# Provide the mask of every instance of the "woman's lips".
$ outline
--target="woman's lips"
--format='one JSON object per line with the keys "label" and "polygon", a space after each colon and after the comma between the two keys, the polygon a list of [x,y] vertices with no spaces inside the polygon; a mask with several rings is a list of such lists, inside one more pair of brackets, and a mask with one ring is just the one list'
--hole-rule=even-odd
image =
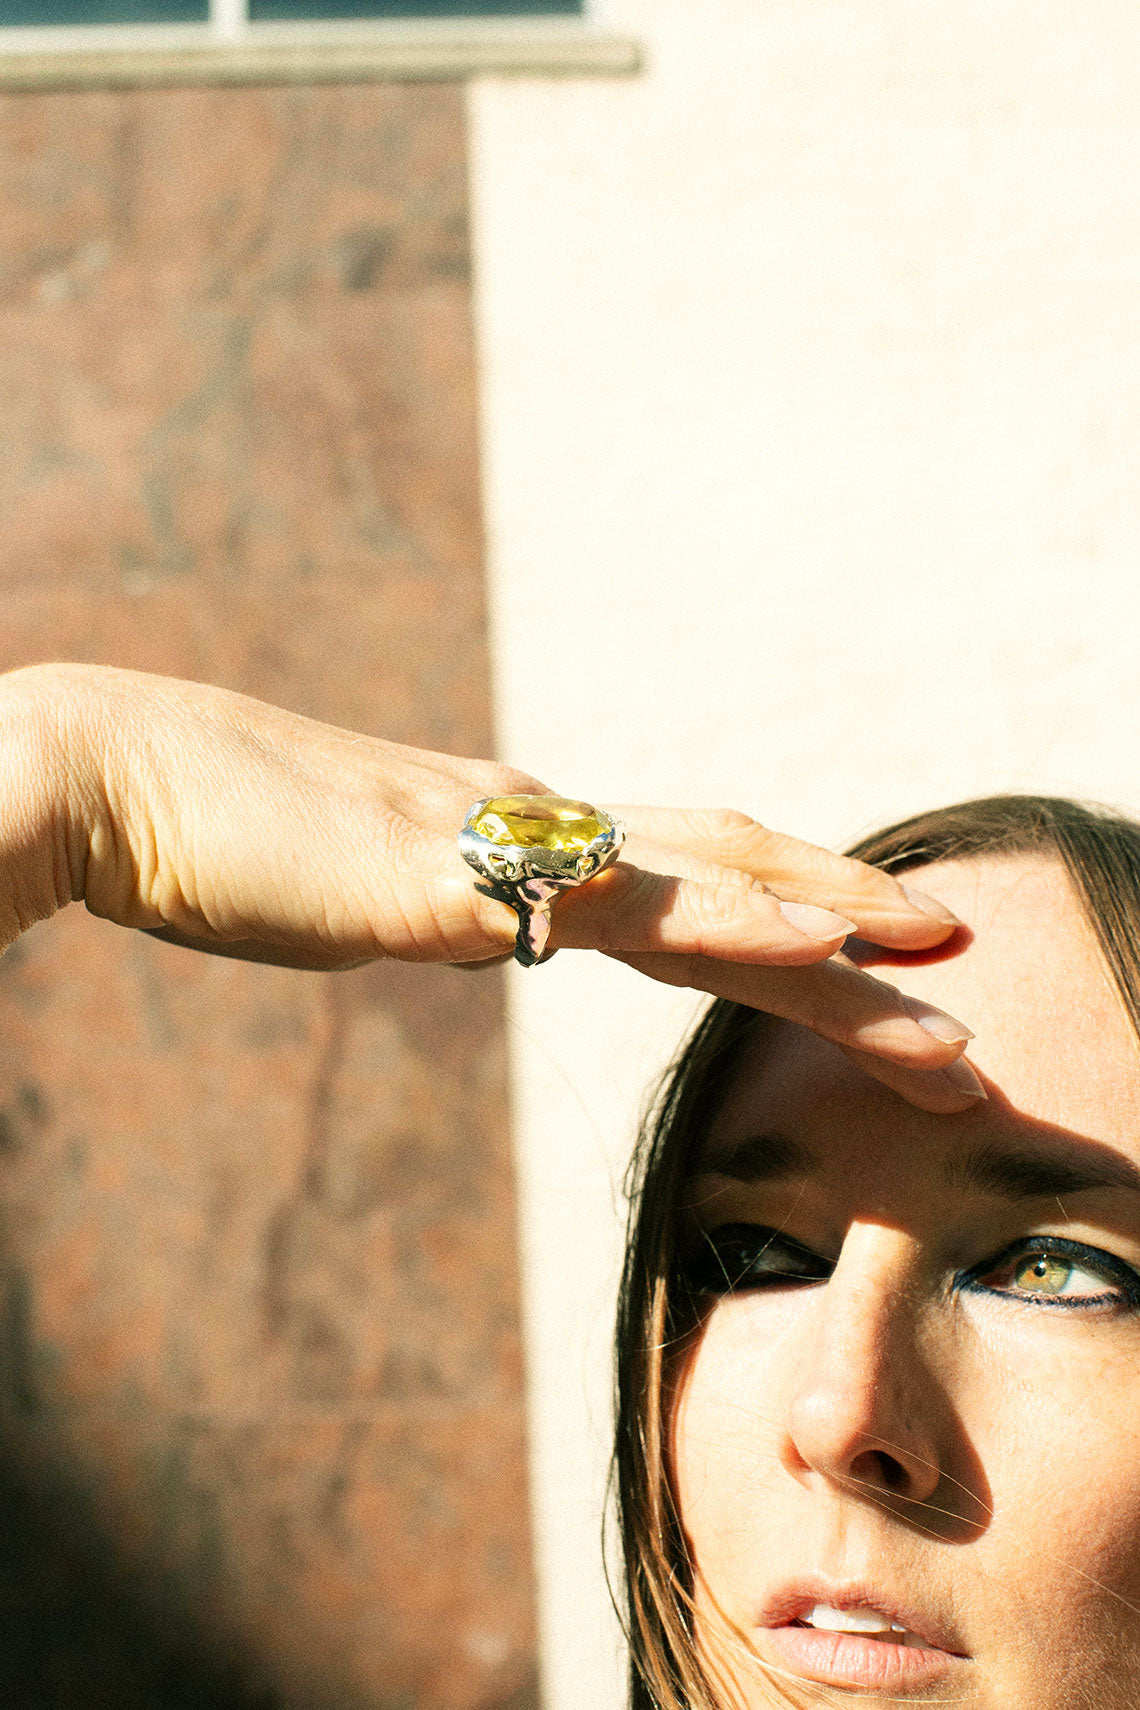
{"label": "woman's lips", "polygon": [[937,1682],[962,1663],[963,1657],[939,1647],[891,1642],[890,1638],[875,1638],[790,1624],[758,1629],[761,1654],[807,1679],[838,1686],[857,1686],[887,1692],[911,1691]]}
{"label": "woman's lips", "polygon": [[[762,1653],[803,1677],[823,1683],[901,1692],[937,1683],[968,1660],[947,1628],[937,1618],[907,1607],[875,1587],[812,1580],[786,1587],[769,1599],[757,1622],[756,1633]],[[867,1616],[878,1616],[884,1629],[879,1633],[841,1631],[844,1611],[852,1615],[851,1625],[867,1627]],[[813,1614],[821,1624],[812,1625]]]}

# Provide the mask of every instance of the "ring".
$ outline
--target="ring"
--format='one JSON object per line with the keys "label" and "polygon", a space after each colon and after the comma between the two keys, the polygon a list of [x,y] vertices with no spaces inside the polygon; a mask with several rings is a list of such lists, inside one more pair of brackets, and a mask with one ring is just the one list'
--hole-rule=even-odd
{"label": "ring", "polygon": [[624,829],[605,812],[580,801],[545,795],[520,795],[479,800],[469,810],[457,840],[462,857],[479,874],[476,890],[510,906],[519,919],[513,956],[522,966],[532,967],[542,958],[550,933],[552,904],[559,893],[592,880],[616,859],[625,838]]}

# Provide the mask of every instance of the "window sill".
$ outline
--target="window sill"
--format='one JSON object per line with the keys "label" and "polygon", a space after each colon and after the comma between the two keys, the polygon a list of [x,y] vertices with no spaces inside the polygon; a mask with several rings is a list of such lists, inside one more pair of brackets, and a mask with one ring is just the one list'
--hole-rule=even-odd
{"label": "window sill", "polygon": [[228,85],[233,86],[459,79],[479,75],[629,76],[641,70],[642,52],[637,40],[591,29],[580,21],[493,19],[306,23],[249,25],[234,39],[224,39],[208,26],[93,27],[0,29],[0,92]]}

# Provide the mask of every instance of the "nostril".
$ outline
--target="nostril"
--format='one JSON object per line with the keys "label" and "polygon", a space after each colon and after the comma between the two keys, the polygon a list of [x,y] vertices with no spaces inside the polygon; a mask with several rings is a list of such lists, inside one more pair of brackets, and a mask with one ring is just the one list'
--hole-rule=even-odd
{"label": "nostril", "polygon": [[861,1482],[873,1483],[892,1492],[903,1492],[910,1483],[910,1476],[902,1462],[887,1451],[875,1450],[866,1452],[858,1457],[851,1470],[854,1477]]}
{"label": "nostril", "polygon": [[883,1482],[892,1489],[898,1490],[908,1483],[908,1474],[901,1462],[886,1452],[876,1450],[875,1457],[880,1465]]}

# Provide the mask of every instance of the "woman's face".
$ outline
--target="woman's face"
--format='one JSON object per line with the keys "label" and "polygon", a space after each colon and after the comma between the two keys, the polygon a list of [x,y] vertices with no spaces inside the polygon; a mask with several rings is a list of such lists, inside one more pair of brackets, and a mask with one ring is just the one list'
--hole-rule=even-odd
{"label": "woman's face", "polygon": [[1060,866],[1040,858],[944,862],[923,870],[921,884],[951,906],[975,934],[961,954],[923,965],[883,966],[876,972],[966,1021],[977,1032],[970,1054],[990,1098],[959,1117],[925,1115],[863,1075],[837,1050],[801,1029],[775,1023],[741,1066],[688,1186],[698,1274],[741,1277],[735,1291],[713,1296],[676,1384],[671,1451],[677,1498],[696,1567],[697,1639],[749,1710],[783,1701],[748,1657],[748,1647],[791,1684],[822,1681],[868,1703],[951,1702],[965,1710],[1123,1710],[1140,1702],[1140,1053]]}

